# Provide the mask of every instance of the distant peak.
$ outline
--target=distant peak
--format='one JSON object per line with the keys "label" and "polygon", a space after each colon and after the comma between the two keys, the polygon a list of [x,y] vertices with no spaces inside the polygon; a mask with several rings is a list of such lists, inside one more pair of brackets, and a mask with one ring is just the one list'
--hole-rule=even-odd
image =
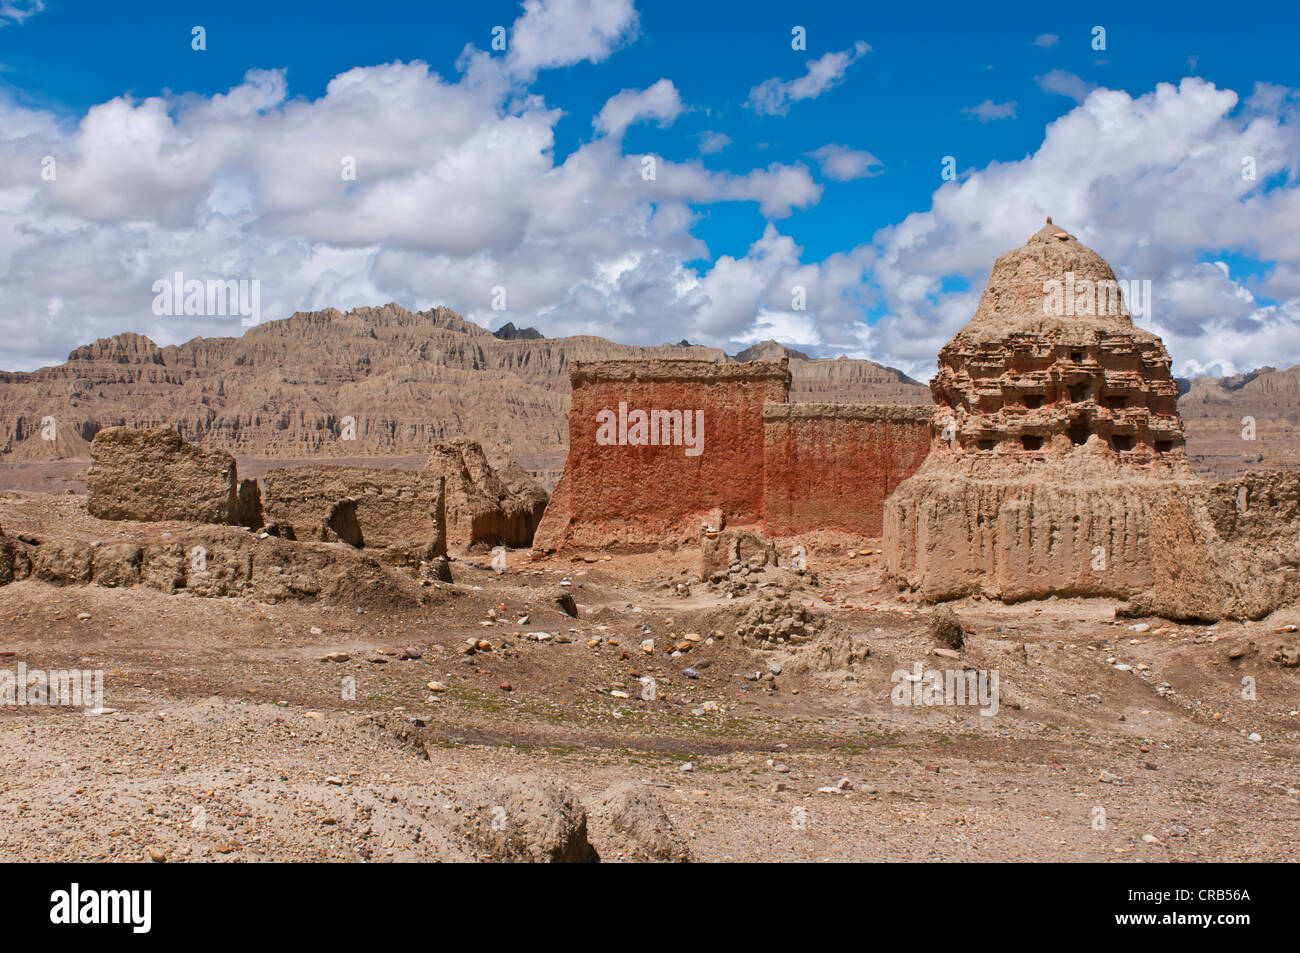
{"label": "distant peak", "polygon": [[770,339],[753,345],[735,355],[735,360],[744,362],[758,360],[778,360],[782,357],[801,360],[811,360],[807,354],[785,346],[774,340]]}
{"label": "distant peak", "polygon": [[517,328],[512,322],[508,322],[492,333],[497,338],[503,340],[543,340],[545,336],[533,327],[523,328]]}

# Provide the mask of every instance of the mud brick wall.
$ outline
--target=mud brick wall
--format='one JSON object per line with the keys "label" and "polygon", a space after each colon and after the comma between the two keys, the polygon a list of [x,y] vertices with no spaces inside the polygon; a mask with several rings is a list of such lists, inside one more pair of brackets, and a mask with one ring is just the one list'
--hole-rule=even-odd
{"label": "mud brick wall", "polygon": [[[569,428],[569,456],[534,544],[536,548],[557,548],[571,533],[585,544],[657,541],[666,529],[718,507],[730,522],[755,523],[763,518],[763,404],[787,401],[790,383],[788,361],[723,364],[699,361],[645,361],[575,362],[571,368],[572,395]],[[635,445],[632,431],[633,411],[678,411],[704,422],[698,454],[687,454],[687,444]],[[598,433],[613,415],[615,443],[600,443]],[[620,404],[630,420],[625,442],[619,424]]]}
{"label": "mud brick wall", "polygon": [[768,404],[764,409],[765,448],[763,468],[765,528],[772,535],[787,535],[826,529],[877,537],[882,534],[884,502],[900,483],[919,468],[931,447],[931,407],[807,403],[791,404]]}
{"label": "mud brick wall", "polygon": [[[448,540],[458,548],[467,548],[476,544],[526,546],[532,543],[540,508],[544,508],[545,494],[522,473],[509,474],[515,486],[509,485],[489,462],[482,447],[476,442],[462,438],[434,446],[424,469],[425,473],[445,480],[445,510]],[[543,507],[536,506],[540,495]]]}
{"label": "mud brick wall", "polygon": [[443,478],[423,471],[344,466],[309,465],[269,470],[263,478],[263,510],[265,521],[291,526],[299,539],[316,538],[332,506],[344,498],[355,498],[357,518],[365,547],[386,547],[392,545],[432,544],[436,555],[447,552]]}
{"label": "mud brick wall", "polygon": [[161,426],[146,430],[123,427],[106,428],[98,433],[91,444],[91,462],[87,476],[87,511],[98,519],[149,521],[176,520],[201,523],[232,524],[241,523],[236,462],[228,452],[204,450],[186,442],[172,426]]}

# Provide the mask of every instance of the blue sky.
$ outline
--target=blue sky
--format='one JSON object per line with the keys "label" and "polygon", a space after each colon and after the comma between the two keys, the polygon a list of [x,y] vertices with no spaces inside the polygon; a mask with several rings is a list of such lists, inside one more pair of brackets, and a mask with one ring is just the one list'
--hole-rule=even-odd
{"label": "blue sky", "polygon": [[[578,0],[538,2],[526,27],[520,3],[112,3],[0,0],[0,126],[2,159],[0,289],[39,314],[37,334],[0,352],[4,368],[55,362],[86,338],[135,329],[165,343],[241,329],[218,321],[161,322],[136,286],[180,267],[197,274],[259,273],[268,318],[303,309],[396,301],[415,308],[443,302],[486,325],[534,324],[548,334],[591,332],[641,344],[686,338],[734,349],[769,335],[819,354],[869,357],[926,377],[937,346],[969,317],[991,262],[1041,224],[1044,208],[1109,259],[1121,276],[1152,278],[1166,304],[1154,319],[1182,370],[1230,372],[1245,364],[1300,360],[1293,324],[1300,312],[1300,249],[1283,235],[1296,230],[1295,5],[1137,5],[765,3],[719,4]],[[435,173],[443,192],[419,189],[445,134],[449,156],[464,130],[447,131],[422,91],[386,93],[385,64],[427,64],[431,81],[468,88],[470,46],[494,59],[496,95],[473,100],[500,129],[482,148],[538,150],[541,160],[490,172],[512,194],[545,194],[514,210],[473,208],[498,187]],[[380,182],[363,173],[347,196],[322,198],[314,212],[271,194],[293,178],[256,162],[292,162],[292,149],[347,149],[338,132],[356,125],[329,101],[330,81],[359,67],[389,125],[367,135],[392,134],[399,154],[405,128],[423,131],[421,154]],[[249,86],[249,70],[282,71],[225,139],[242,135],[271,151],[275,135],[294,136],[275,159],[242,160],[197,134],[215,99]],[[468,236],[434,240],[382,224],[407,211],[378,201],[406,188],[434,219],[452,196],[465,195]],[[534,226],[539,201],[600,204],[601,228],[557,277],[566,225]],[[645,154],[679,168],[683,181],[613,208],[606,195]],[[610,136],[592,122],[620,91],[646,91],[666,80],[673,92]],[[846,58],[831,82],[773,112],[755,90],[797,81],[828,53]],[[1245,188],[1208,181],[1200,160],[1207,149],[1230,174],[1247,147],[1261,153],[1257,183]],[[23,187],[22,169],[44,155],[65,156],[82,184]],[[132,162],[132,127],[153,97],[174,124]],[[1119,127],[1148,159],[1090,155],[1090,133]],[[77,274],[41,274],[38,261],[61,257],[97,287],[77,292]],[[114,290],[109,249],[125,241],[135,258]],[[521,289],[507,312],[489,310],[487,285]],[[809,312],[792,312],[786,291],[801,282],[816,289]],[[141,198],[116,206],[104,196],[125,176]],[[542,52],[507,67],[518,50],[530,29]],[[496,25],[505,26],[512,53],[487,51]],[[522,115],[543,138],[511,139]],[[954,156],[960,181],[940,179],[942,157]],[[807,50],[791,49],[792,27],[806,28]],[[194,25],[206,28],[206,51],[190,48]],[[455,278],[478,269],[484,274],[482,291]],[[1105,27],[1105,50],[1094,50],[1094,27]],[[275,123],[299,105],[301,124]],[[584,46],[586,23],[607,23]],[[148,174],[167,176],[164,187],[149,189]],[[244,195],[229,208],[211,196]]]}

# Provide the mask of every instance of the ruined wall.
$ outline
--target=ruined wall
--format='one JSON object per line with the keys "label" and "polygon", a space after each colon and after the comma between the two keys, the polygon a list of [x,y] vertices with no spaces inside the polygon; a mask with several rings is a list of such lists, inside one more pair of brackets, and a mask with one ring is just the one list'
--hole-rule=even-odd
{"label": "ruined wall", "polygon": [[201,523],[240,524],[241,511],[238,499],[236,461],[226,452],[204,450],[185,442],[171,425],[144,430],[116,426],[98,432],[91,445],[92,462],[87,473],[87,511],[98,519],[151,521],[176,520]]}
{"label": "ruined wall", "polygon": [[905,482],[885,504],[884,548],[887,565],[897,580],[933,602],[975,594],[1012,601],[1056,595],[1129,597],[1150,588],[1161,575],[1152,560],[1159,545],[1153,537],[1153,526],[1186,513],[1200,486],[1193,480],[1177,480],[1166,474],[1145,474],[1120,467],[1054,468],[1007,461],[1000,475],[972,472],[968,464],[946,464],[951,470],[926,474],[931,462],[916,476]]}
{"label": "ruined wall", "polygon": [[[133,541],[103,542],[68,537],[29,542],[0,534],[0,585],[31,578],[54,585],[95,585],[112,588],[146,587],[168,593],[184,592],[199,597],[247,597],[263,603],[303,601],[391,608],[424,603],[429,599],[419,580],[391,565],[387,552],[381,557],[343,547],[262,537],[231,526],[203,526],[160,535],[141,536]],[[195,560],[196,549],[205,554],[202,561]]]}
{"label": "ruined wall", "polygon": [[468,548],[476,544],[522,547],[531,545],[538,521],[545,507],[545,493],[518,467],[508,468],[505,479],[491,464],[479,443],[462,438],[434,446],[423,472],[442,478],[445,482],[447,532],[448,542],[459,548]]}
{"label": "ruined wall", "polygon": [[1094,466],[1045,474],[1041,465],[1029,467],[1008,460],[1004,478],[910,480],[886,503],[886,561],[899,580],[932,601],[976,593],[1011,601],[1052,595],[1111,596],[1129,600],[1116,610],[1123,616],[1157,616],[1186,621],[1262,618],[1300,598],[1300,473],[1258,471],[1212,487],[1194,477],[1155,467],[1137,469],[1117,463],[1104,475]]}
{"label": "ruined wall", "polygon": [[[393,545],[432,545],[432,555],[446,554],[446,543],[443,482],[441,478],[423,471],[347,466],[311,465],[269,470],[263,478],[262,511],[267,522],[291,527],[298,539],[320,539],[322,527],[333,518],[338,523],[337,504],[346,499],[356,500],[355,515],[362,546],[383,548]],[[356,545],[357,540],[334,529],[335,534]]]}
{"label": "ruined wall", "polygon": [[569,425],[569,456],[534,544],[535,550],[557,549],[566,542],[589,545],[658,543],[703,513],[719,507],[729,522],[758,523],[763,513],[764,403],[785,403],[791,382],[787,361],[720,364],[697,361],[644,361],[576,362],[571,367],[572,398]]}
{"label": "ruined wall", "polygon": [[769,404],[764,408],[765,448],[763,463],[764,523],[769,534],[780,535],[828,529],[876,537],[882,534],[884,502],[892,492],[923,463],[931,447],[931,407],[805,403],[801,404]]}

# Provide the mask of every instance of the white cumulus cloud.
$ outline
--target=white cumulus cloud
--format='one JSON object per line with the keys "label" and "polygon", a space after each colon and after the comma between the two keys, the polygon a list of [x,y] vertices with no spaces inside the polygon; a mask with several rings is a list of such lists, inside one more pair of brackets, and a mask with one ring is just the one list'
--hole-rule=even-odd
{"label": "white cumulus cloud", "polygon": [[808,154],[817,161],[826,177],[836,181],[848,181],[880,174],[881,161],[869,152],[862,150],[854,150],[832,142]]}
{"label": "white cumulus cloud", "polygon": [[645,90],[624,90],[609,99],[593,122],[597,130],[614,137],[620,137],[628,126],[639,121],[654,120],[665,126],[671,124],[682,111],[683,105],[678,91],[669,79],[661,79]]}
{"label": "white cumulus cloud", "polygon": [[566,66],[585,61],[596,63],[606,59],[617,48],[635,39],[639,29],[639,17],[631,0],[523,0],[524,12],[509,31],[507,60],[513,71],[523,77],[532,77],[538,70]]}
{"label": "white cumulus cloud", "polygon": [[849,67],[871,49],[867,43],[859,41],[851,48],[844,51],[830,52],[809,63],[805,74],[791,81],[786,81],[776,77],[768,79],[751,89],[747,105],[760,114],[773,115],[785,115],[794,102],[816,98],[842,81]]}

